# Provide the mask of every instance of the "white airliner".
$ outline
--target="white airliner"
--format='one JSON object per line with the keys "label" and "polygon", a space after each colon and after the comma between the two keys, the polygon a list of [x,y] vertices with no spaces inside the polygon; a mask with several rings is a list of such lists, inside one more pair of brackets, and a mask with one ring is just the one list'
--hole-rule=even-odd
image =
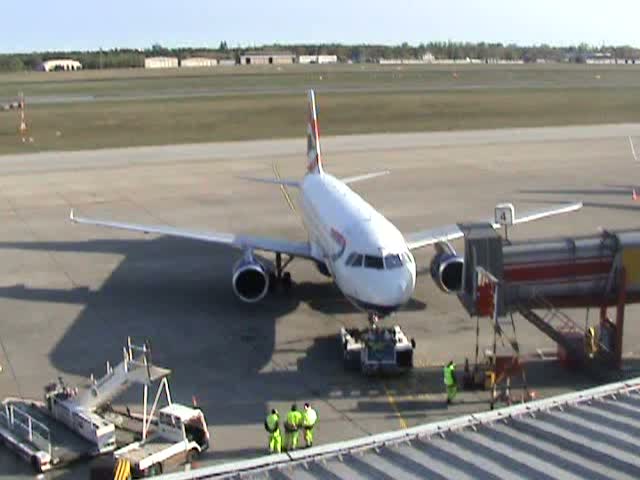
{"label": "white airliner", "polygon": [[[309,117],[307,128],[307,172],[301,181],[251,178],[249,180],[281,185],[286,195],[286,187],[299,188],[302,219],[308,234],[308,242],[294,242],[286,240],[225,233],[191,231],[165,226],[140,225],[92,219],[75,216],[72,209],[70,217],[74,222],[192,239],[233,246],[243,251],[243,255],[233,267],[232,286],[236,295],[244,302],[258,302],[268,294],[270,284],[281,281],[286,285],[291,283],[290,273],[283,270],[294,257],[314,261],[320,272],[333,279],[342,293],[358,308],[368,313],[370,319],[374,320],[388,315],[399,308],[411,298],[416,284],[416,265],[411,250],[434,244],[437,252],[431,263],[431,273],[438,286],[445,292],[455,292],[461,287],[463,260],[450,245],[449,241],[464,236],[459,227],[455,224],[404,235],[379,212],[349,188],[349,184],[386,174],[386,171],[339,179],[323,171],[314,91],[308,91]],[[530,213],[513,220],[516,224],[577,210],[583,205],[575,203]],[[256,250],[276,253],[275,266],[253,255]],[[282,255],[289,257],[283,266]],[[495,229],[500,226],[491,221]]]}

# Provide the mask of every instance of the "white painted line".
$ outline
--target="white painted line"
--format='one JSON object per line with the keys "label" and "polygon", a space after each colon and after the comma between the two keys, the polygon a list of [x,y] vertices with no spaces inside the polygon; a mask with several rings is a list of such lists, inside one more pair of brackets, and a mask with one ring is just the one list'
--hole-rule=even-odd
{"label": "white painted line", "polygon": [[628,137],[628,138],[632,154],[635,161],[637,162],[638,160],[634,146],[631,136]]}

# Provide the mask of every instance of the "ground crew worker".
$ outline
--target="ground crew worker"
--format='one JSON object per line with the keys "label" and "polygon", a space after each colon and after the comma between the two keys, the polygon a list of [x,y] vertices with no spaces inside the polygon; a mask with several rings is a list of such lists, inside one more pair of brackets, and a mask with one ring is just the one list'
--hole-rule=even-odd
{"label": "ground crew worker", "polygon": [[304,432],[304,436],[305,444],[307,448],[311,447],[313,443],[313,430],[318,418],[316,412],[308,403],[304,403],[304,409],[302,415],[302,425]]}
{"label": "ground crew worker", "polygon": [[444,379],[444,383],[446,387],[447,393],[447,404],[451,404],[455,397],[457,393],[457,386],[455,369],[456,367],[453,361],[451,361],[443,368]]}
{"label": "ground crew worker", "polygon": [[590,326],[585,333],[585,351],[589,358],[593,358],[597,350],[597,342],[595,328]]}
{"label": "ground crew worker", "polygon": [[284,447],[285,451],[292,451],[297,449],[299,429],[302,423],[302,414],[297,410],[297,406],[293,404],[286,418],[284,426],[285,430]]}
{"label": "ground crew worker", "polygon": [[272,409],[271,414],[266,417],[264,424],[266,430],[269,434],[269,440],[268,447],[270,453],[281,453],[282,449],[282,438],[280,430],[279,423],[280,418],[277,409]]}

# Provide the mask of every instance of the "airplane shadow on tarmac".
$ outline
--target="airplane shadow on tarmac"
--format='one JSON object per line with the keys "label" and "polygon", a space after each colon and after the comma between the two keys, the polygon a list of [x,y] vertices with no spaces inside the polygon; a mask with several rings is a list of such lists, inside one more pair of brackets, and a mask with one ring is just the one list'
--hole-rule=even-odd
{"label": "airplane shadow on tarmac", "polygon": [[[235,297],[230,285],[231,269],[240,252],[230,247],[167,237],[150,240],[92,240],[77,242],[0,242],[0,249],[10,249],[77,253],[80,260],[73,260],[72,270],[91,269],[81,260],[91,261],[91,254],[116,254],[125,257],[96,291],[83,286],[70,289],[39,288],[17,285],[0,288],[0,297],[29,301],[77,304],[85,306],[50,353],[51,364],[60,371],[85,377],[91,372],[102,374],[105,360],[113,362],[121,358],[121,348],[128,335],[138,342],[151,339],[154,364],[173,368],[172,386],[178,401],[189,401],[194,394],[207,412],[216,411],[215,424],[243,424],[261,421],[267,402],[300,398],[305,376],[311,367],[324,371],[329,363],[325,354],[336,358],[340,369],[340,352],[336,336],[331,337],[331,348],[327,343],[320,358],[309,351],[301,368],[273,364],[272,359],[276,346],[276,322],[282,317],[296,310],[301,302],[324,314],[357,312],[344,298],[334,284],[318,274],[318,281],[295,283],[290,292],[275,292],[256,304],[244,304]],[[305,392],[321,398],[329,395],[333,384],[329,382]],[[290,334],[310,338],[314,335],[296,327],[296,316],[288,317]],[[426,309],[423,302],[411,301],[405,309]],[[326,372],[329,378],[336,377],[334,369]]]}

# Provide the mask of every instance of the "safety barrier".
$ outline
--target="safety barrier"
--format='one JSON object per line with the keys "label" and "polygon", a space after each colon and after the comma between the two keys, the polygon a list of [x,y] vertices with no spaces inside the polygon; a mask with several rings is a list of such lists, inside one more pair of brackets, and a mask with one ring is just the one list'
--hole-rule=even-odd
{"label": "safety barrier", "polygon": [[8,404],[4,404],[4,409],[0,411],[0,424],[15,435],[31,443],[41,450],[47,452],[51,457],[52,451],[50,431],[46,426],[16,406]]}

